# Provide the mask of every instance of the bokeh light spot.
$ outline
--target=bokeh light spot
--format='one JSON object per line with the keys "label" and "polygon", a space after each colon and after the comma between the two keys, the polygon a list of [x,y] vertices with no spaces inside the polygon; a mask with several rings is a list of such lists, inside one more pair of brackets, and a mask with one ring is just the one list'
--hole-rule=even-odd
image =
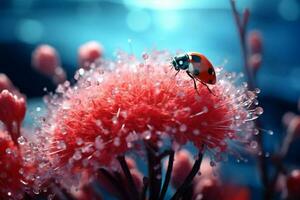
{"label": "bokeh light spot", "polygon": [[293,21],[298,19],[300,14],[300,7],[299,3],[295,0],[283,0],[279,3],[278,7],[278,11],[282,18],[289,21]]}
{"label": "bokeh light spot", "polygon": [[23,42],[33,44],[41,40],[43,33],[43,28],[42,24],[38,21],[29,19],[24,19],[19,22],[19,24],[17,24],[16,31],[17,38]]}
{"label": "bokeh light spot", "polygon": [[147,12],[143,10],[132,10],[134,11],[130,11],[127,16],[127,21],[128,27],[132,30],[137,32],[141,32],[147,30],[149,27],[151,23],[151,17],[148,12]]}
{"label": "bokeh light spot", "polygon": [[178,15],[175,11],[170,11],[166,12],[162,12],[157,15],[156,22],[160,28],[170,31],[168,30],[174,30],[178,28],[181,22],[181,21]]}

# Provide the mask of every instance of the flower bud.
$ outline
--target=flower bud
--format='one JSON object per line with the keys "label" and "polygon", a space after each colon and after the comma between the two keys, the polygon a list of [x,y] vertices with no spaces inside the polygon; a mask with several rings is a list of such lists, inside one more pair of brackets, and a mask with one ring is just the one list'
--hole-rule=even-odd
{"label": "flower bud", "polygon": [[190,153],[188,151],[184,150],[180,150],[179,152],[175,154],[173,167],[171,183],[176,188],[180,186],[183,182],[187,176],[190,172],[193,166],[192,157]]}
{"label": "flower bud", "polygon": [[262,52],[262,37],[260,32],[258,31],[254,31],[250,32],[250,33],[248,37],[248,44],[250,49],[250,53],[253,54],[261,54]]}
{"label": "flower bud", "polygon": [[81,46],[80,47],[78,51],[79,65],[81,67],[85,69],[89,69],[90,64],[94,62],[98,59],[102,57],[103,53],[103,48],[100,43],[99,43],[95,41],[91,41],[86,43]]}
{"label": "flower bud", "polygon": [[287,199],[300,199],[300,170],[296,169],[298,170],[294,170],[288,175],[287,180],[287,184],[288,196],[289,198]]}

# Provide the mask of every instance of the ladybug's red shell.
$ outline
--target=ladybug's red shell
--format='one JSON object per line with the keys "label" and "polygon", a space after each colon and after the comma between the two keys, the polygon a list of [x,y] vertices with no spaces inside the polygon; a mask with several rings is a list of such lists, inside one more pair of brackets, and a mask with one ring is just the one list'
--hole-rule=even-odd
{"label": "ladybug's red shell", "polygon": [[199,53],[193,52],[187,54],[190,56],[190,62],[192,63],[193,67],[194,68],[199,69],[196,71],[199,71],[199,74],[193,74],[195,78],[205,83],[211,84],[215,84],[216,82],[216,76],[215,71],[212,64],[211,63],[205,56]]}

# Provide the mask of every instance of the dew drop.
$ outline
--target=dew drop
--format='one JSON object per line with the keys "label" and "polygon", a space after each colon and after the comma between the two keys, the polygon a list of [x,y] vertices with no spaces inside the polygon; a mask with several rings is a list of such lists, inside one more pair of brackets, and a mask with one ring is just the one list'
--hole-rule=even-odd
{"label": "dew drop", "polygon": [[104,148],[103,139],[102,141],[101,136],[97,136],[95,140],[95,145],[96,149],[101,150]]}
{"label": "dew drop", "polygon": [[82,138],[77,138],[76,140],[76,144],[80,146],[81,145],[82,145],[84,141],[83,140]]}
{"label": "dew drop", "polygon": [[198,129],[194,129],[196,130],[193,130],[193,134],[197,136],[201,133],[200,132]]}
{"label": "dew drop", "polygon": [[258,115],[259,115],[263,114],[263,108],[262,107],[258,107],[255,109],[255,113]]}
{"label": "dew drop", "polygon": [[187,130],[187,126],[184,124],[182,124],[182,126],[181,124],[179,128],[180,132],[186,132]]}
{"label": "dew drop", "polygon": [[24,173],[24,169],[22,168],[19,169],[19,174],[23,175]]}
{"label": "dew drop", "polygon": [[255,91],[256,94],[258,94],[262,91],[258,88],[256,88]]}
{"label": "dew drop", "polygon": [[145,131],[144,134],[145,139],[148,140],[151,138],[151,131]]}
{"label": "dew drop", "polygon": [[269,130],[266,132],[270,135],[273,135],[275,133],[271,130]]}
{"label": "dew drop", "polygon": [[102,124],[101,120],[96,120],[95,123],[99,128],[100,126],[101,128]]}
{"label": "dew drop", "polygon": [[254,149],[256,149],[258,145],[256,141],[252,141],[250,144],[250,147]]}
{"label": "dew drop", "polygon": [[112,123],[115,124],[117,124],[118,120],[116,116],[115,115],[112,119]]}
{"label": "dew drop", "polygon": [[57,144],[57,148],[60,150],[65,150],[66,149],[66,145],[64,141],[59,141]]}
{"label": "dew drop", "polygon": [[120,146],[120,139],[121,138],[117,137],[113,140],[115,141],[113,142],[115,146]]}
{"label": "dew drop", "polygon": [[197,200],[203,200],[203,194],[197,194],[196,198],[194,199]]}
{"label": "dew drop", "polygon": [[41,191],[37,188],[33,188],[33,193],[35,194],[39,194],[40,192]]}
{"label": "dew drop", "polygon": [[270,157],[270,153],[268,152],[266,152],[265,155],[266,158]]}
{"label": "dew drop", "polygon": [[47,200],[53,200],[55,196],[54,194],[49,194],[47,198]]}
{"label": "dew drop", "polygon": [[259,130],[258,129],[254,129],[253,132],[254,135],[258,135],[259,134]]}
{"label": "dew drop", "polygon": [[84,75],[85,71],[83,68],[80,68],[78,71],[79,75],[82,76]]}
{"label": "dew drop", "polygon": [[24,145],[26,141],[24,137],[22,136],[20,136],[17,140],[19,145]]}
{"label": "dew drop", "polygon": [[81,159],[82,157],[81,152],[77,150],[74,154],[73,156],[74,160],[78,160],[77,161]]}
{"label": "dew drop", "polygon": [[36,111],[39,112],[41,111],[41,107],[36,107]]}
{"label": "dew drop", "polygon": [[13,152],[12,151],[10,148],[6,148],[5,152],[7,152],[5,153],[9,155]]}
{"label": "dew drop", "polygon": [[234,118],[236,120],[238,120],[242,117],[239,115],[235,115]]}

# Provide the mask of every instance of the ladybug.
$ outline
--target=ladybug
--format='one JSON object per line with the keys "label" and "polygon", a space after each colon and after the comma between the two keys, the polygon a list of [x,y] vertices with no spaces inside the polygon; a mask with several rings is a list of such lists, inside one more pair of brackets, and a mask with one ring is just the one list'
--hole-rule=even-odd
{"label": "ladybug", "polygon": [[207,84],[215,85],[216,81],[216,74],[212,64],[211,63],[205,56],[199,53],[195,52],[188,52],[190,53],[181,54],[176,56],[172,58],[172,62],[171,63],[174,68],[177,71],[176,76],[180,71],[181,70],[185,70],[189,77],[191,77],[194,83],[194,87],[198,93],[197,87],[196,80],[206,86],[208,90],[212,93],[210,89]]}

